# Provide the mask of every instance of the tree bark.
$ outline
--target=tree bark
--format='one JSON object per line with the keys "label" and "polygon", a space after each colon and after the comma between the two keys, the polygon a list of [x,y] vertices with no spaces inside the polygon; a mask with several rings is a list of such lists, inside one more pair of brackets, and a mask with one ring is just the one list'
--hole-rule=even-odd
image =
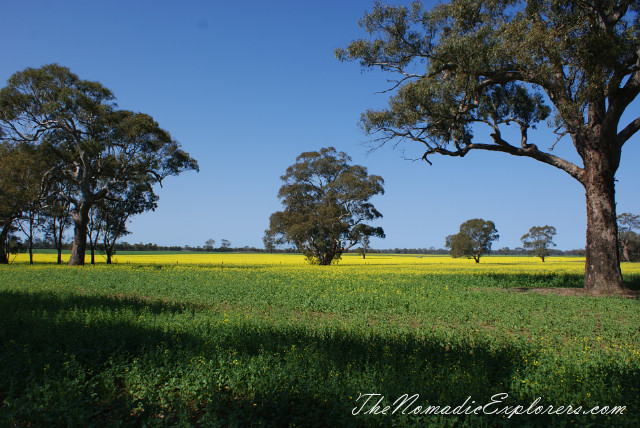
{"label": "tree bark", "polygon": [[60,224],[58,235],[56,235],[55,228],[55,218],[54,220],[54,240],[56,241],[57,257],[57,264],[62,264],[62,236],[63,232],[62,221]]}
{"label": "tree bark", "polygon": [[623,256],[626,262],[630,262],[630,258],[628,248],[628,241],[626,240],[621,240],[620,243],[622,247],[623,252]]}
{"label": "tree bark", "polygon": [[74,238],[69,262],[69,266],[83,266],[85,263],[85,258],[87,239],[87,230],[89,219],[89,211],[90,205],[85,203],[73,209],[71,214],[74,222]]}
{"label": "tree bark", "polygon": [[623,283],[620,267],[615,199],[615,167],[611,167],[611,159],[607,154],[591,152],[585,163],[583,184],[585,188],[587,216],[585,277],[585,289],[591,294],[611,294],[620,293],[626,290]]}
{"label": "tree bark", "polygon": [[29,213],[29,224],[28,243],[29,259],[30,265],[34,265],[33,258],[33,240],[34,218],[34,212],[30,210]]}
{"label": "tree bark", "polygon": [[8,235],[9,230],[9,226],[5,224],[0,231],[0,264],[8,264],[8,255],[6,251]]}

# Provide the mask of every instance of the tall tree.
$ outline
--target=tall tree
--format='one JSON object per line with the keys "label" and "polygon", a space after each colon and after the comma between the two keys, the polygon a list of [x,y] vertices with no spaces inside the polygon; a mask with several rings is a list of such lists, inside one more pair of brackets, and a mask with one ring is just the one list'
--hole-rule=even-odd
{"label": "tall tree", "polygon": [[205,242],[204,248],[208,251],[213,251],[213,250],[215,247],[215,239],[211,238],[209,240],[208,238]]}
{"label": "tall tree", "polygon": [[364,260],[366,257],[366,253],[369,247],[370,243],[370,238],[373,236],[377,237],[384,238],[385,236],[383,229],[379,227],[374,227],[363,223],[361,223],[352,228],[351,233],[351,240],[355,240],[361,244],[361,248],[359,248],[359,252]]}
{"label": "tall tree", "polygon": [[60,198],[59,195],[64,192],[64,188],[60,182],[54,182],[52,188],[47,196],[44,208],[40,213],[45,217],[44,224],[45,239],[52,242],[57,251],[57,264],[62,264],[62,259],[63,241],[65,232],[72,222],[70,211],[70,207],[69,198]]}
{"label": "tall tree", "polygon": [[39,151],[27,144],[14,144],[4,141],[0,145],[0,264],[9,263],[7,250],[11,233],[16,230],[17,222],[25,213],[34,212],[46,190],[47,185],[46,174],[47,164]]}
{"label": "tall tree", "polygon": [[102,234],[102,250],[105,252],[107,265],[112,263],[116,243],[119,238],[130,233],[127,228],[127,224],[132,216],[155,210],[157,206],[158,197],[154,192],[150,182],[139,182],[135,181],[127,183],[126,187],[114,188],[97,206],[98,216],[98,220],[101,224]]}
{"label": "tall tree", "polygon": [[100,217],[100,213],[97,206],[104,201],[104,198],[95,203],[89,211],[89,220],[87,226],[87,236],[90,255],[90,264],[95,266],[95,253],[102,235],[103,229],[103,223]]}
{"label": "tall tree", "polygon": [[[322,149],[318,152],[305,152],[298,156],[295,164],[287,168],[286,174],[281,177],[283,183],[278,195],[284,206],[284,210],[271,214],[269,232],[278,242],[288,242],[295,245],[307,258],[310,262],[328,266],[333,261],[339,259],[342,253],[358,243],[362,235],[358,230],[363,230],[361,226],[382,216],[369,201],[373,196],[384,193],[382,177],[367,174],[367,168],[357,165],[350,165],[351,158],[343,152],[337,152],[334,147]],[[372,228],[370,236],[384,236],[382,228]]]}
{"label": "tall tree", "polygon": [[29,205],[17,222],[19,230],[23,233],[26,239],[27,249],[29,257],[29,262],[32,266],[34,263],[33,255],[34,243],[34,238],[35,234],[43,222],[43,217],[40,216],[38,211],[40,207],[41,198],[38,198]]}
{"label": "tall tree", "polygon": [[482,255],[487,254],[491,251],[492,242],[500,238],[494,223],[491,221],[486,221],[482,219],[472,219],[461,224],[458,234],[446,237],[446,247],[450,249],[450,255],[455,258],[462,257],[473,258],[478,264]]}
{"label": "tall tree", "polygon": [[116,187],[134,180],[161,183],[164,178],[187,170],[198,169],[197,162],[181,149],[179,144],[148,115],[115,109],[113,93],[97,82],[82,80],[67,68],[52,64],[36,69],[28,68],[11,76],[6,87],[0,91],[0,123],[7,138],[16,141],[25,141],[37,143],[47,148],[49,155],[57,164],[57,176],[73,191],[60,197],[67,197],[73,206],[71,214],[74,222],[74,239],[69,265],[84,265],[90,208]]}
{"label": "tall tree", "polygon": [[263,243],[266,251],[273,253],[276,247],[276,246],[280,244],[277,240],[273,233],[268,229],[264,231],[263,239]]}
{"label": "tall tree", "polygon": [[[462,157],[472,150],[483,150],[527,157],[560,169],[581,183],[586,190],[587,228],[585,287],[591,293],[616,293],[624,290],[618,257],[615,200],[615,174],[620,162],[622,146],[640,129],[640,116],[624,122],[622,115],[640,92],[640,3],[633,0],[453,0],[426,12],[418,2],[410,8],[385,6],[378,3],[359,23],[371,38],[354,41],[345,49],[336,49],[339,60],[359,60],[363,68],[379,68],[397,75],[388,109],[364,112],[361,122],[366,132],[382,143],[392,140],[412,140],[425,145],[424,160],[435,154]],[[583,164],[579,165],[552,153],[555,144],[546,150],[533,143],[529,132],[550,115],[559,139],[568,135]],[[489,127],[490,137],[486,139],[474,138],[472,131],[481,126]],[[514,127],[519,131],[521,141],[511,141],[505,130]]]}
{"label": "tall tree", "polygon": [[635,235],[634,230],[640,229],[640,216],[629,213],[622,213],[617,217],[619,240],[620,244],[625,261],[629,262],[631,259],[629,253],[629,245],[630,241]]}
{"label": "tall tree", "polygon": [[546,225],[541,227],[535,226],[530,228],[529,232],[521,237],[521,240],[525,249],[529,249],[533,255],[541,258],[542,262],[544,262],[545,258],[549,256],[550,247],[557,245],[552,241],[556,233],[556,227]]}

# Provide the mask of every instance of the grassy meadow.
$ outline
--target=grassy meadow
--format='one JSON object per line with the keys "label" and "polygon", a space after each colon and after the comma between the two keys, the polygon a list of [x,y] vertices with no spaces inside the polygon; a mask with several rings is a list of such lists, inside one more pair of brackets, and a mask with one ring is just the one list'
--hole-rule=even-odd
{"label": "grassy meadow", "polygon": [[[36,264],[29,267],[23,254],[0,271],[0,426],[437,426],[640,426],[640,303],[637,299],[539,293],[524,288],[581,288],[584,258],[553,257],[544,263],[533,257],[484,257],[480,263],[441,256],[380,255],[346,255],[337,266],[309,266],[300,255],[172,253],[119,253],[111,267],[99,256],[97,265],[75,268],[55,265],[55,254],[36,253]],[[515,406],[555,407],[627,406],[623,414],[599,415],[573,414],[470,414],[444,415],[422,412],[429,406],[472,408],[490,403],[497,394],[506,394],[501,403],[487,407],[485,413]],[[640,264],[624,264],[621,269],[629,287],[640,289]],[[413,404],[394,410],[393,402],[404,395],[420,395]],[[363,394],[378,394],[368,402]]]}

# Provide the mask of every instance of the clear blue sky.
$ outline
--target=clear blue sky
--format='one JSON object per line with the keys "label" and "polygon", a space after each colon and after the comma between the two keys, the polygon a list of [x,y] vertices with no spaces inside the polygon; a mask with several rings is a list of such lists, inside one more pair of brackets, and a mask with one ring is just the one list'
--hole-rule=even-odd
{"label": "clear blue sky", "polygon": [[[521,246],[519,239],[531,226],[550,224],[559,230],[555,240],[560,249],[584,248],[586,220],[583,188],[565,173],[532,160],[496,153],[471,152],[465,159],[433,157],[433,166],[403,159],[420,156],[420,147],[407,143],[395,149],[390,145],[367,155],[367,138],[357,126],[361,111],[386,105],[387,95],[375,93],[387,88],[386,76],[378,72],[362,72],[357,64],[337,62],[332,50],[364,35],[356,22],[373,3],[367,0],[283,1],[28,1],[4,0],[2,6],[0,79],[2,86],[15,71],[55,62],[68,67],[83,79],[98,80],[115,93],[119,107],[149,113],[200,162],[201,171],[168,178],[161,190],[158,210],[133,219],[126,241],[198,246],[209,238],[230,240],[233,246],[262,246],[261,239],[271,213],[281,208],[276,195],[281,183],[279,178],[301,152],[334,146],[385,179],[386,194],[373,201],[384,217],[379,223],[387,232],[387,239],[373,241],[375,248],[403,248],[444,247],[445,236],[456,232],[463,221],[478,217],[495,221],[501,237],[493,248]],[[624,146],[617,186],[617,211],[640,214],[640,167],[640,136],[636,135]],[[555,137],[545,129],[529,139],[541,147],[551,146]],[[577,161],[569,140],[561,142],[555,151]],[[627,118],[640,116],[640,102],[634,102]]]}

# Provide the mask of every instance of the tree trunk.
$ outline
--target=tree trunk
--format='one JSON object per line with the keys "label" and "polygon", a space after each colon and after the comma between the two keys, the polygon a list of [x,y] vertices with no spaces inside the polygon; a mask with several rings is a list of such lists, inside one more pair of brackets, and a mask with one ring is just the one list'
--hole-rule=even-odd
{"label": "tree trunk", "polygon": [[55,230],[55,219],[54,222],[54,239],[56,243],[57,255],[57,264],[62,264],[62,233],[63,233],[62,222],[61,222],[59,230],[58,235],[56,235]]}
{"label": "tree trunk", "polygon": [[8,225],[4,225],[1,231],[0,232],[0,264],[8,264],[8,255],[6,251],[7,245],[8,233],[9,229]]}
{"label": "tree trunk", "polygon": [[336,254],[332,251],[328,251],[328,252],[320,256],[318,260],[319,264],[319,265],[326,266],[330,265]]}
{"label": "tree trunk", "polygon": [[596,153],[590,153],[590,158],[585,161],[585,178],[583,182],[586,191],[587,223],[586,237],[585,288],[589,293],[598,294],[613,294],[625,291],[620,268],[615,200],[615,168],[610,167],[611,160],[606,154]]}
{"label": "tree trunk", "polygon": [[106,264],[112,264],[112,249],[107,248],[106,251]]}
{"label": "tree trunk", "polygon": [[35,215],[34,211],[30,210],[29,213],[29,238],[28,236],[29,242],[28,240],[29,246],[29,255],[30,265],[34,265],[33,258],[33,237],[34,231]]}
{"label": "tree trunk", "polygon": [[33,258],[33,237],[34,219],[34,215],[33,211],[29,211],[29,226],[28,241],[29,261],[30,265],[34,265]]}
{"label": "tree trunk", "polygon": [[623,255],[624,258],[626,262],[630,262],[630,258],[628,248],[628,241],[622,241],[621,239],[620,243],[622,247]]}
{"label": "tree trunk", "polygon": [[87,230],[89,219],[88,215],[90,206],[84,202],[80,207],[72,209],[72,217],[74,221],[74,238],[69,263],[70,266],[81,266],[85,264],[85,258],[87,239]]}

